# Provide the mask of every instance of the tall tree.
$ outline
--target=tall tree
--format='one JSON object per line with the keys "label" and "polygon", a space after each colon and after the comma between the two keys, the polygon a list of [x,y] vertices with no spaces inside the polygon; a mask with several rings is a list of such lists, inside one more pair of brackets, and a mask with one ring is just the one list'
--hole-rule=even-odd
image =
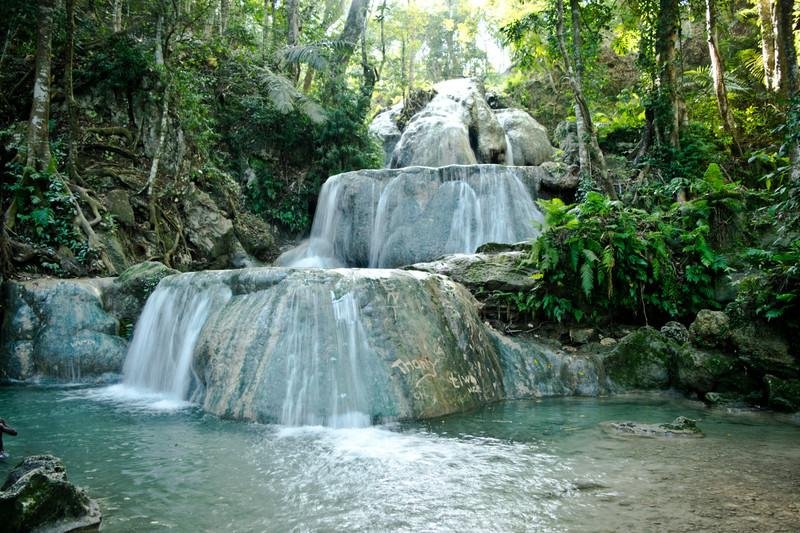
{"label": "tall tree", "polygon": [[[776,28],[778,53],[780,60],[780,88],[788,102],[788,115],[792,120],[800,121],[800,71],[795,44],[794,0],[777,0],[777,21]],[[796,183],[800,183],[800,134],[796,130],[789,133],[788,151],[792,163],[791,178]]]}
{"label": "tall tree", "polygon": [[682,122],[683,103],[679,84],[678,45],[680,22],[680,5],[678,0],[660,0],[656,26],[655,55],[658,78],[658,91],[659,100],[655,114],[657,141],[666,142],[675,149],[680,149],[680,133]]}
{"label": "tall tree", "polygon": [[711,71],[718,110],[725,130],[732,137],[734,153],[738,156],[742,155],[738,132],[729,104],[726,84],[724,79],[725,70],[722,58],[719,51],[717,29],[717,15],[716,0],[706,0],[706,6],[705,14],[707,41],[711,66]]}
{"label": "tall tree", "polygon": [[779,77],[780,69],[777,61],[775,25],[774,24],[776,14],[774,0],[757,0],[758,15],[761,37],[762,59],[764,74],[764,83],[767,90],[776,91],[779,85]]}
{"label": "tall tree", "polygon": [[40,170],[47,167],[51,158],[49,142],[50,85],[52,53],[52,40],[54,28],[54,20],[55,0],[39,0],[38,7],[37,46],[36,51],[35,78],[28,132],[28,143],[27,166]]}

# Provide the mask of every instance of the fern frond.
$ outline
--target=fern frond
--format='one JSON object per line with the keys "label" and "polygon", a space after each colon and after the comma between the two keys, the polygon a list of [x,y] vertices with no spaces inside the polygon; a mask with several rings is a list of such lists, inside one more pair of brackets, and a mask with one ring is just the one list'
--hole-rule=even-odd
{"label": "fern frond", "polygon": [[328,69],[329,63],[328,59],[325,55],[328,49],[324,44],[318,43],[313,44],[288,46],[278,51],[277,58],[280,64],[284,66],[291,64],[305,64],[318,71],[324,71]]}
{"label": "fern frond", "polygon": [[594,272],[593,267],[591,262],[587,261],[582,264],[580,271],[581,275],[581,286],[584,293],[587,298],[590,296],[591,292],[594,287]]}

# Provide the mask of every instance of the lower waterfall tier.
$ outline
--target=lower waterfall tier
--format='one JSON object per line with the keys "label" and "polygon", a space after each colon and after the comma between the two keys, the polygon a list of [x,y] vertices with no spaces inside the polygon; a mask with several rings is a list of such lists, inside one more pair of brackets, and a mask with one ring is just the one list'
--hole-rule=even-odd
{"label": "lower waterfall tier", "polygon": [[137,326],[125,369],[125,384],[195,401],[209,412],[226,417],[298,425],[361,426],[378,420],[427,418],[470,409],[504,397],[501,364],[486,327],[480,322],[473,297],[461,286],[441,276],[416,272],[385,270],[309,270],[260,268],[243,270],[190,273],[165,278],[151,297]]}

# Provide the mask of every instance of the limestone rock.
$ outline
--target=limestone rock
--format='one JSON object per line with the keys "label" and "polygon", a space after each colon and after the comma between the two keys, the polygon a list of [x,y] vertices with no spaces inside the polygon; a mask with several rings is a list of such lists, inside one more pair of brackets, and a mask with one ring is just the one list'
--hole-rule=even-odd
{"label": "limestone rock", "polygon": [[690,326],[689,331],[691,341],[699,347],[710,348],[722,348],[728,345],[728,335],[730,328],[730,318],[723,312],[704,309],[699,311],[695,320]]}
{"label": "limestone rock", "polygon": [[569,331],[570,340],[576,344],[585,344],[589,342],[595,335],[595,330],[591,328],[571,328]]}
{"label": "limestone rock", "polygon": [[604,363],[606,371],[612,382],[625,388],[644,389],[654,389],[665,388],[670,385],[670,369],[673,363],[675,346],[666,338],[653,328],[646,326],[623,337],[613,349],[605,356]]}
{"label": "limestone rock", "polygon": [[689,341],[689,330],[681,323],[674,321],[670,321],[665,324],[661,328],[659,332],[667,338],[672,340],[680,344],[683,344]]}
{"label": "limestone rock", "polygon": [[506,164],[523,165],[539,165],[552,158],[554,150],[548,138],[546,129],[525,111],[517,109],[501,109],[494,112],[507,136],[511,147],[511,154],[506,156]]}
{"label": "limestone rock", "polygon": [[103,303],[110,313],[127,325],[135,324],[149,296],[164,277],[178,273],[178,271],[170,268],[159,262],[152,262],[148,261],[134,265],[124,271],[115,279],[103,294]]}
{"label": "limestone rock", "polygon": [[652,438],[674,438],[672,437],[695,438],[704,437],[703,433],[697,426],[695,420],[680,416],[676,418],[673,422],[664,424],[643,424],[635,422],[607,422],[602,424],[602,427],[608,431],[618,434],[628,436]]}
{"label": "limestone rock", "polygon": [[119,325],[116,319],[104,310],[101,300],[102,292],[110,286],[111,279],[96,278],[84,280],[67,280],[43,279],[26,282],[7,282],[5,294],[5,316],[0,353],[0,379],[26,380],[38,377],[72,381],[98,378],[110,373],[118,373],[121,369],[126,351],[126,342],[118,336]]}
{"label": "limestone rock", "polygon": [[401,112],[403,107],[402,103],[394,106],[376,115],[370,124],[369,129],[369,133],[379,140],[383,148],[384,154],[384,166],[388,166],[395,148],[402,134],[396,122],[397,117]]}
{"label": "limestone rock", "polygon": [[[504,398],[500,363],[470,294],[461,286],[441,276],[419,272],[369,269],[343,270],[257,268],[251,269],[183,274],[165,279],[151,299],[168,306],[177,301],[200,302],[204,290],[217,295],[193,348],[193,375],[199,380],[190,392],[205,410],[224,417],[285,423],[335,425],[350,413],[363,413],[369,420],[427,418],[469,409]],[[140,353],[134,349],[140,339],[134,338],[131,355],[141,353],[144,358],[135,365],[150,369],[169,354],[154,353],[145,342]],[[158,343],[161,333],[151,330],[146,338]],[[176,320],[190,313],[174,315]],[[258,327],[244,327],[257,322]]]}
{"label": "limestone rock", "polygon": [[228,254],[232,251],[235,238],[233,223],[225,215],[207,193],[193,186],[184,198],[183,205],[185,233],[187,239],[200,254],[200,263],[212,268],[219,268],[228,265]]}
{"label": "limestone rock", "polygon": [[567,354],[534,339],[521,337],[508,337],[492,330],[492,339],[498,351],[503,371],[503,385],[507,399],[520,399],[559,395],[573,395],[594,396],[608,392],[603,366],[598,357]]}
{"label": "limestone rock", "polygon": [[458,254],[445,256],[432,262],[417,263],[404,268],[439,274],[446,276],[468,288],[473,293],[480,291],[529,291],[534,289],[538,282],[531,276],[532,271],[520,267],[520,261],[526,257],[526,252],[508,252],[494,253]]}
{"label": "limestone rock", "polygon": [[65,532],[99,527],[102,517],[99,507],[95,501],[89,498],[83,490],[75,486],[67,480],[66,471],[62,460],[50,455],[28,456],[10,472],[0,491],[0,522],[3,531],[14,532],[32,531]]}
{"label": "limestone rock", "polygon": [[[505,132],[486,102],[483,89],[479,82],[471,79],[455,79],[441,82],[434,87],[436,94],[430,102],[410,119],[396,144],[389,165],[392,169],[413,166],[439,167],[456,164],[469,165],[479,163],[505,163],[506,151]],[[381,117],[378,128],[387,117]]]}

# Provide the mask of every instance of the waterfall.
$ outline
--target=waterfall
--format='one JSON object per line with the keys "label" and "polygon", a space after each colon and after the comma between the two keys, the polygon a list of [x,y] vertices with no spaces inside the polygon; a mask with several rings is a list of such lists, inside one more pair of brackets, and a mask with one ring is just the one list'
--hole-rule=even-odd
{"label": "waterfall", "polygon": [[123,382],[126,386],[163,394],[173,400],[188,400],[192,386],[199,383],[192,367],[194,351],[202,330],[211,312],[231,298],[231,291],[226,285],[208,284],[198,287],[190,281],[198,275],[189,274],[182,280],[190,283],[178,283],[171,279],[164,279],[149,298],[136,325],[123,370]]}
{"label": "waterfall", "polygon": [[323,187],[309,240],[280,257],[276,265],[297,267],[332,267],[337,266],[390,268],[434,259],[446,253],[474,253],[477,247],[488,242],[513,243],[534,239],[537,235],[543,218],[521,178],[529,175],[528,169],[498,165],[454,165],[440,168],[418,167],[350,172],[330,178]]}
{"label": "waterfall", "polygon": [[514,159],[513,146],[509,137],[508,133],[506,133],[505,136],[506,151],[505,164],[508,166],[514,166],[515,164]]}

